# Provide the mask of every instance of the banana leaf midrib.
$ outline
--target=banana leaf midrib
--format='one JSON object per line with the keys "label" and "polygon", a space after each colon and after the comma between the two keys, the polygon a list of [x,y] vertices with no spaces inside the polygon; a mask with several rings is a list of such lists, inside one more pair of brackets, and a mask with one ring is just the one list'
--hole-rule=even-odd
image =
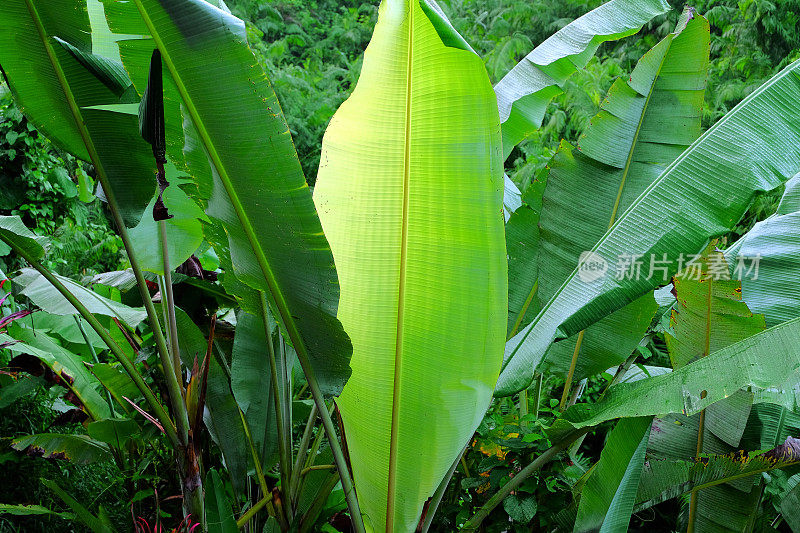
{"label": "banana leaf midrib", "polygon": [[401,243],[399,265],[397,326],[396,332],[390,441],[387,500],[386,533],[393,531],[396,484],[400,403],[401,391],[400,383],[402,374],[403,328],[405,300],[405,287],[407,264],[410,168],[411,146],[410,138],[411,128],[412,91],[414,20],[414,7],[418,0],[410,0],[409,5],[409,19],[406,79],[406,87],[403,177],[403,199],[401,227]]}

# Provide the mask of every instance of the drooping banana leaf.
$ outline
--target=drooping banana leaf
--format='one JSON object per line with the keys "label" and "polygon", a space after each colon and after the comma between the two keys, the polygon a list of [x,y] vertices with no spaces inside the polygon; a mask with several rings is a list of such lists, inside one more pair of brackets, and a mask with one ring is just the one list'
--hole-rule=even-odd
{"label": "drooping banana leaf", "polygon": [[[748,480],[752,486],[753,476],[775,469],[789,467],[800,463],[800,455],[787,451],[786,446],[782,446],[764,453],[750,455],[745,452],[739,451],[730,454],[703,456],[693,460],[653,460],[646,463],[640,482],[637,498],[636,511],[643,509],[694,490],[705,489],[737,481]],[[722,523],[718,523],[716,531],[726,531]]]}
{"label": "drooping banana leaf", "polygon": [[40,259],[44,256],[49,240],[45,237],[36,235],[25,226],[22,220],[18,215],[14,216],[0,216],[0,233],[4,240],[8,240],[22,249],[32,256],[36,260]]}
{"label": "drooping banana leaf", "polygon": [[[134,328],[146,318],[146,312],[141,308],[133,308],[105,297],[91,290],[68,278],[56,275],[57,279],[68,288],[71,293],[76,295],[92,314],[118,318],[122,322]],[[60,316],[78,315],[78,312],[61,293],[40,274],[36,273],[33,275],[25,275],[21,284],[23,288],[21,293],[29,298],[37,306],[46,312]]]}
{"label": "drooping banana leaf", "polygon": [[75,349],[74,345],[78,345],[82,348],[88,348],[88,343],[98,349],[102,350],[107,348],[105,344],[99,336],[91,329],[84,329],[90,342],[87,343],[74,317],[66,315],[62,316],[39,312],[37,312],[31,315],[29,324],[35,329],[47,332],[51,335],[63,340]]}
{"label": "drooping banana leaf", "polygon": [[112,457],[108,445],[103,442],[95,440],[85,435],[43,433],[20,437],[13,440],[12,447],[19,451],[25,451],[32,455],[39,455],[48,459],[54,458],[66,460],[78,464],[87,464],[106,461],[110,461]]}
{"label": "drooping banana leaf", "polygon": [[[280,106],[267,78],[247,45],[243,22],[218,7],[201,0],[178,1],[136,0],[129,2],[106,0],[106,15],[112,32],[146,36],[142,39],[127,39],[121,49],[122,61],[140,89],[151,52],[157,46],[164,61],[164,91],[168,156],[176,154],[168,139],[178,137],[180,126],[187,125],[181,136],[183,149],[194,157],[204,152],[207,159],[191,169],[198,186],[210,193],[207,214],[224,227],[228,241],[217,245],[228,247],[237,278],[249,286],[266,292],[295,349],[304,357],[309,356],[324,394],[338,394],[349,375],[350,343],[335,316],[339,293],[333,259],[318,219]],[[185,164],[184,156],[177,156],[179,164]]]}
{"label": "drooping banana leaf", "polygon": [[746,387],[753,392],[773,388],[783,389],[788,392],[779,396],[767,396],[764,400],[794,408],[799,405],[797,396],[793,389],[800,379],[800,319],[796,319],[756,334],[670,373],[630,383],[621,383],[610,387],[603,398],[596,403],[578,404],[568,409],[550,430],[554,436],[573,429],[590,426],[618,418],[662,415],[672,413],[694,414]]}
{"label": "drooping banana leaf", "polygon": [[647,417],[620,420],[608,436],[600,458],[581,491],[580,502],[573,532],[595,531],[599,529],[601,533],[627,531],[645,458],[645,453],[652,420]]}
{"label": "drooping banana leaf", "polygon": [[529,385],[535,368],[554,339],[569,337],[663,283],[658,276],[624,276],[626,269],[616,264],[617,258],[638,256],[666,261],[666,276],[678,271],[680,254],[696,254],[705,247],[711,237],[725,233],[740,219],[757,192],[771,190],[796,173],[800,165],[800,60],[790,65],[747,97],[686,150],[637,198],[612,227],[591,250],[609,264],[606,276],[589,282],[583,281],[575,269],[532,323],[507,343],[503,369],[497,388],[497,395],[511,394]]}
{"label": "drooping banana leaf", "polygon": [[115,109],[115,105],[135,102],[135,94],[129,90],[131,83],[120,64],[92,53],[91,29],[85,0],[10,0],[4,3],[3,16],[0,20],[0,61],[13,96],[31,122],[51,140],[74,155],[95,165],[98,172],[107,175],[126,224],[133,225],[138,221],[154,190],[153,173],[155,167],[147,145],[138,135],[138,121],[134,115]]}
{"label": "drooping banana leaf", "polygon": [[800,264],[797,260],[800,255],[800,203],[797,199],[800,195],[800,176],[796,176],[787,182],[786,189],[775,215],[757,223],[747,234],[725,251],[725,256],[731,268],[733,277],[741,280],[742,298],[753,311],[764,314],[767,324],[771,326],[800,316],[800,301],[796,287],[796,281],[800,272]]}
{"label": "drooping banana leaf", "polygon": [[375,531],[414,531],[423,507],[476,428],[490,400],[499,365],[505,333],[507,290],[502,196],[503,184],[499,121],[493,92],[482,62],[430,0],[387,0],[381,5],[376,30],[366,52],[361,76],[352,96],[340,108],[326,131],[314,199],[335,257],[342,287],[339,316],[354,344],[353,373],[339,400],[359,501]]}
{"label": "drooping banana leaf", "polygon": [[517,144],[540,126],[548,103],[555,96],[562,92],[561,86],[569,76],[586,65],[602,42],[620,39],[635,33],[651,19],[669,10],[668,2],[661,0],[611,0],[567,25],[537,47],[514,67],[495,87],[502,126],[504,159]]}

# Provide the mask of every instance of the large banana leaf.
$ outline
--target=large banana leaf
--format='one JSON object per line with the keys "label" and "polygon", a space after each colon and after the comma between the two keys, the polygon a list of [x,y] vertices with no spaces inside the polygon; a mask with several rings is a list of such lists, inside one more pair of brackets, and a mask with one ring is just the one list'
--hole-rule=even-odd
{"label": "large banana leaf", "polygon": [[667,36],[641,58],[628,79],[618,78],[610,89],[599,111],[579,139],[577,149],[564,142],[548,165],[550,170],[543,196],[540,223],[539,294],[542,301],[548,301],[578,264],[582,253],[591,249],[617,219],[634,201],[701,133],[701,117],[709,54],[709,24],[700,15],[687,22],[685,13],[675,32]]}
{"label": "large banana leaf", "polygon": [[0,19],[0,61],[12,93],[25,114],[39,130],[61,147],[96,166],[98,172],[108,176],[125,222],[133,226],[139,219],[155,188],[153,174],[155,165],[148,146],[138,135],[137,117],[115,108],[116,104],[129,103],[136,95],[129,90],[130,82],[120,64],[92,54],[91,29],[85,0],[8,0],[3,7],[3,15]]}
{"label": "large banana leaf", "polygon": [[[209,188],[205,175],[213,177],[207,214],[224,227],[228,243],[217,243],[228,247],[237,279],[267,293],[298,354],[309,356],[324,394],[338,394],[349,375],[350,343],[335,316],[339,294],[333,258],[322,231],[277,97],[246,43],[243,23],[228,12],[201,0],[136,0],[129,2],[106,0],[106,15],[112,32],[147,36],[143,39],[127,39],[121,50],[122,60],[135,81],[144,77],[151,50],[158,46],[164,62],[164,88],[167,136],[178,137],[182,123],[187,123],[181,138],[189,155],[205,154],[207,159],[191,168],[202,189]],[[168,155],[177,152],[168,145]]]}
{"label": "large banana leaf", "polygon": [[666,261],[666,275],[672,275],[678,270],[681,254],[695,254],[704,248],[710,238],[728,231],[741,217],[757,192],[771,190],[794,175],[800,167],[800,61],[796,61],[752,93],[679,156],[631,205],[608,232],[595,245],[591,250],[609,264],[605,277],[584,282],[575,269],[533,322],[507,343],[503,371],[497,386],[499,395],[511,394],[529,385],[535,368],[554,339],[568,337],[664,283],[659,276],[625,276],[624,264],[617,264],[619,258],[638,256]]}
{"label": "large banana leaf", "polygon": [[682,413],[689,415],[699,412],[710,405],[733,394],[745,387],[754,392],[772,388],[785,389],[786,393],[779,396],[765,396],[765,400],[794,409],[798,404],[797,395],[792,389],[800,380],[800,319],[795,319],[756,334],[670,373],[630,383],[620,383],[609,388],[603,399],[595,403],[578,404],[565,411],[564,416],[555,423],[551,430],[554,436],[573,429],[596,425],[605,421],[622,418]]}
{"label": "large banana leaf", "polygon": [[375,32],[366,52],[361,76],[351,98],[340,107],[326,132],[314,198],[340,274],[342,294],[339,316],[354,344],[353,373],[339,400],[359,500],[375,531],[414,531],[424,504],[472,435],[489,403],[500,362],[506,322],[506,271],[502,201],[503,181],[499,122],[493,92],[482,62],[450,25],[433,2],[426,0],[388,0],[382,3]]}
{"label": "large banana leaf", "polygon": [[627,530],[633,509],[645,458],[645,453],[652,420],[647,417],[620,420],[608,436],[599,461],[593,469],[582,491],[573,532],[596,531],[607,533]]}
{"label": "large banana leaf", "polygon": [[561,86],[571,74],[585,66],[603,42],[620,39],[635,33],[652,18],[669,10],[669,4],[663,0],[612,0],[567,25],[538,46],[512,69],[495,87],[502,125],[504,156],[508,155],[517,144],[540,126],[548,103],[553,97],[562,92]]}
{"label": "large banana leaf", "polygon": [[[28,118],[54,142],[77,156],[98,166],[98,171],[107,175],[125,223],[130,227],[139,222],[131,234],[141,267],[159,273],[162,267],[159,247],[151,245],[158,232],[149,212],[140,220],[143,211],[148,208],[155,189],[154,162],[148,146],[139,136],[135,105],[138,96],[116,54],[116,60],[92,53],[96,49],[108,52],[110,39],[96,38],[99,32],[94,20],[91,25],[86,3],[78,0],[59,0],[55,2],[14,1],[0,24],[0,40],[9,43],[0,53],[0,63],[5,69],[12,92]],[[202,217],[177,187],[170,187],[168,197],[179,216],[167,222],[170,255],[174,266],[182,263],[198,246],[203,237],[198,217]]]}

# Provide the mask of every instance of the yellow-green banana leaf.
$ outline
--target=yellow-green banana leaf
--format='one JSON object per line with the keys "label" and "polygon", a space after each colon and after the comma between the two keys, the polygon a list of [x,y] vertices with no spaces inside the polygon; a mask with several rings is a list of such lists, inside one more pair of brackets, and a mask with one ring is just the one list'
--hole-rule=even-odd
{"label": "yellow-green banana leaf", "polygon": [[352,374],[339,400],[359,500],[369,526],[376,531],[414,531],[423,507],[476,428],[490,400],[501,362],[506,318],[507,290],[502,198],[503,180],[499,117],[494,95],[482,61],[455,31],[434,3],[423,0],[384,0],[377,25],[366,54],[360,80],[351,98],[338,110],[326,132],[314,199],[333,252],[341,284],[339,316],[353,343]]}

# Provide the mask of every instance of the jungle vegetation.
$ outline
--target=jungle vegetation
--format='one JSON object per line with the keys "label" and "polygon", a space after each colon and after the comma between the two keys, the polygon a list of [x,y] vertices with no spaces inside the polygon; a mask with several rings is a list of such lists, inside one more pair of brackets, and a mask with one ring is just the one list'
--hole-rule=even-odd
{"label": "jungle vegetation", "polygon": [[800,4],[794,0],[701,0],[691,5],[663,0],[382,0],[5,0],[0,15],[0,439],[0,532],[396,532],[651,531],[724,532],[800,531],[800,260]]}

